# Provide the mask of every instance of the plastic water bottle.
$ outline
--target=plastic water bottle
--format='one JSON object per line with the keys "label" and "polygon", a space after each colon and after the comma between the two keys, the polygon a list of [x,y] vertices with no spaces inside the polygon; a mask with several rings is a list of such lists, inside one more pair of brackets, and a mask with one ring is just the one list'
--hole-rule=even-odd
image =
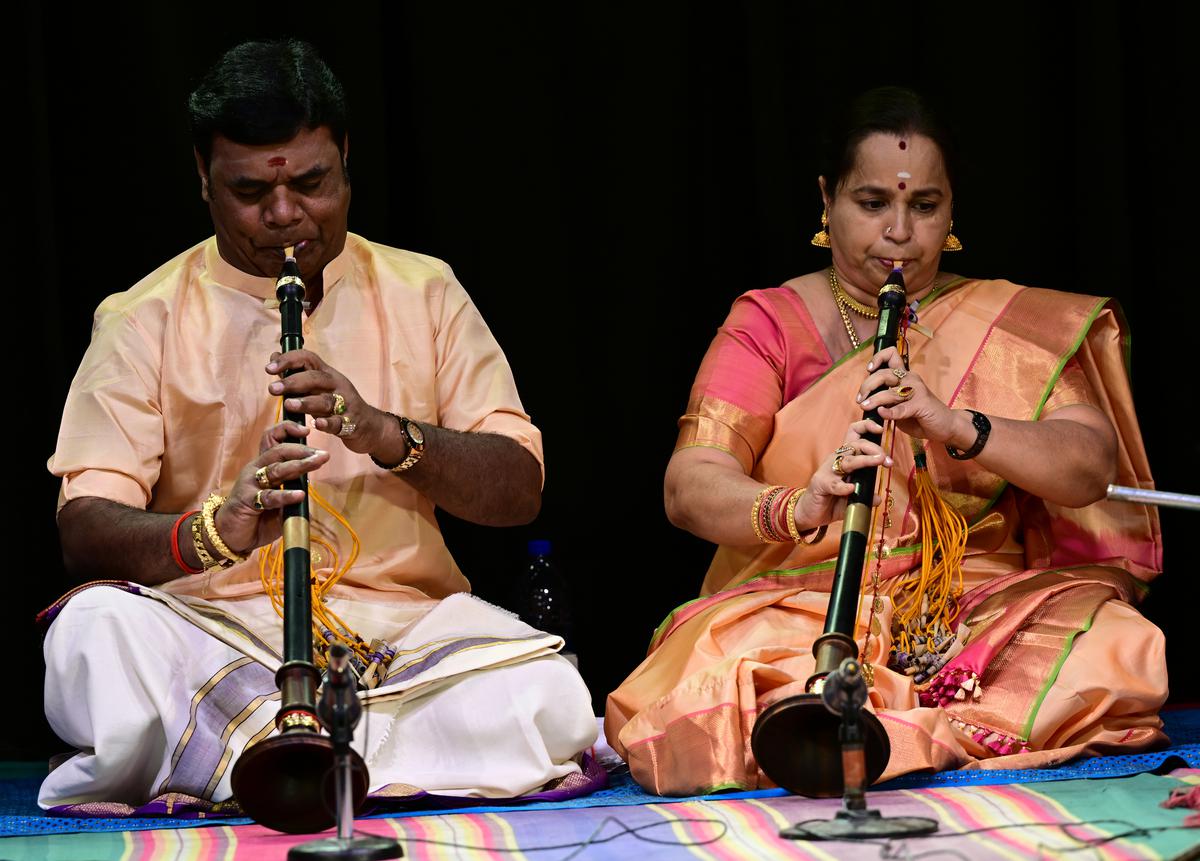
{"label": "plastic water bottle", "polygon": [[551,557],[552,546],[549,540],[540,539],[528,541],[529,562],[520,584],[517,604],[519,614],[526,623],[537,629],[561,636],[566,644],[560,654],[577,667],[578,657],[570,650],[572,639],[570,601],[566,581]]}

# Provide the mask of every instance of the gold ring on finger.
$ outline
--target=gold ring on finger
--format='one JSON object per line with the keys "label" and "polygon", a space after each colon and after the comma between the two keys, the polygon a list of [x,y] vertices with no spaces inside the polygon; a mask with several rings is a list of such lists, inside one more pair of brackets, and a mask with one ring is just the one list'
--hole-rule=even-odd
{"label": "gold ring on finger", "polygon": [[851,444],[846,443],[835,450],[834,455],[842,455],[854,452],[855,450]]}
{"label": "gold ring on finger", "polygon": [[264,466],[257,469],[254,474],[255,481],[258,486],[263,489],[267,489],[271,487],[271,483],[267,471],[267,467]]}
{"label": "gold ring on finger", "polygon": [[333,396],[334,403],[332,411],[332,415],[344,415],[346,411],[346,404],[344,396],[335,392]]}
{"label": "gold ring on finger", "polygon": [[907,369],[899,368],[891,368],[892,372],[895,377],[899,380],[904,378],[908,373]]}
{"label": "gold ring on finger", "polygon": [[257,490],[253,504],[254,509],[258,511],[262,511],[266,508],[263,502],[263,495],[267,490]]}
{"label": "gold ring on finger", "polygon": [[845,477],[847,473],[842,466],[842,460],[845,454],[837,454],[835,457],[831,468],[834,473],[841,477]]}
{"label": "gold ring on finger", "polygon": [[343,416],[342,419],[342,423],[337,435],[342,438],[347,438],[354,434],[357,425],[347,417]]}
{"label": "gold ring on finger", "polygon": [[910,385],[905,385],[895,388],[896,395],[902,400],[907,400],[911,398],[915,391],[914,387]]}

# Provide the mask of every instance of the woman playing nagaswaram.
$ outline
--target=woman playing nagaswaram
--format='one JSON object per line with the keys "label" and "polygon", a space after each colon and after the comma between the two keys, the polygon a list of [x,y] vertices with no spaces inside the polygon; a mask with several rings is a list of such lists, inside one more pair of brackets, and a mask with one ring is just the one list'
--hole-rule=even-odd
{"label": "woman playing nagaswaram", "polygon": [[[640,784],[659,794],[681,794],[769,785],[750,749],[755,719],[772,704],[802,691],[815,666],[809,648],[822,631],[851,472],[867,465],[892,470],[877,503],[876,528],[857,621],[861,658],[874,671],[868,702],[889,735],[892,754],[883,779],[914,770],[971,767],[1027,768],[1059,763],[1084,753],[1128,752],[1164,742],[1157,711],[1167,696],[1163,634],[1133,608],[1161,563],[1158,523],[1154,510],[1102,501],[1108,482],[1152,487],[1130,394],[1121,313],[1106,299],[949,275],[939,270],[942,252],[962,247],[951,231],[955,165],[948,137],[916,93],[886,87],[867,93],[851,105],[822,167],[823,229],[812,241],[832,250],[830,268],[739,297],[700,366],[664,485],[671,522],[719,545],[699,598],[675,610],[655,633],[647,658],[609,698],[605,732]],[[917,317],[906,333],[907,360],[893,347],[871,355],[876,321],[867,316],[887,275],[900,267]],[[922,568],[932,501],[918,490],[931,485],[967,534],[960,562],[945,539]],[[885,429],[861,418],[871,406],[897,431],[884,449],[863,437]]]}

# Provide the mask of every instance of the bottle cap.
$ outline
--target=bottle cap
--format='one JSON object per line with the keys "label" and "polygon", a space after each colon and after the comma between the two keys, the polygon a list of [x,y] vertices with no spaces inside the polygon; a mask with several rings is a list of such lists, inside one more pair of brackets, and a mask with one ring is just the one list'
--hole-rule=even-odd
{"label": "bottle cap", "polygon": [[544,539],[529,540],[527,547],[529,555],[534,556],[543,556],[551,554],[551,541]]}

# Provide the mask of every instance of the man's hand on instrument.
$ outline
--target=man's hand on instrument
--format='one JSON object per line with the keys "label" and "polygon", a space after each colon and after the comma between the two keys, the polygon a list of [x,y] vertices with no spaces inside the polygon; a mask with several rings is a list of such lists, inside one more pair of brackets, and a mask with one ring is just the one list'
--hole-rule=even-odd
{"label": "man's hand on instrument", "polygon": [[282,354],[273,352],[266,369],[269,374],[280,376],[290,370],[297,370],[291,376],[272,382],[268,391],[273,395],[285,397],[285,409],[313,416],[316,429],[339,437],[347,448],[357,453],[371,453],[382,434],[387,415],[366,403],[349,379],[312,352],[301,349]]}
{"label": "man's hand on instrument", "polygon": [[[882,418],[894,421],[898,429],[914,438],[929,440],[936,443],[949,443],[961,424],[953,411],[931,392],[918,373],[906,369],[902,358],[896,348],[890,347],[874,355],[868,365],[869,373],[860,387],[856,400],[865,411],[876,407]],[[880,387],[886,387],[883,392],[871,394]]]}
{"label": "man's hand on instrument", "polygon": [[[885,454],[880,446],[864,438],[867,433],[882,434],[882,426],[863,418],[850,426],[844,439],[844,443],[819,466],[810,479],[807,489],[796,506],[795,519],[800,530],[806,530],[841,519],[847,504],[846,498],[853,492],[855,486],[844,478],[857,469],[873,466],[892,466],[892,459]],[[881,498],[877,493],[874,504],[879,504]]]}
{"label": "man's hand on instrument", "polygon": [[328,461],[329,453],[288,439],[306,437],[311,429],[293,422],[282,422],[266,430],[260,442],[260,455],[243,468],[216,516],[215,526],[222,539],[231,549],[243,555],[256,548],[270,543],[278,537],[281,529],[279,512],[284,506],[301,502],[305,498],[302,491],[281,489],[284,482],[314,471]]}

